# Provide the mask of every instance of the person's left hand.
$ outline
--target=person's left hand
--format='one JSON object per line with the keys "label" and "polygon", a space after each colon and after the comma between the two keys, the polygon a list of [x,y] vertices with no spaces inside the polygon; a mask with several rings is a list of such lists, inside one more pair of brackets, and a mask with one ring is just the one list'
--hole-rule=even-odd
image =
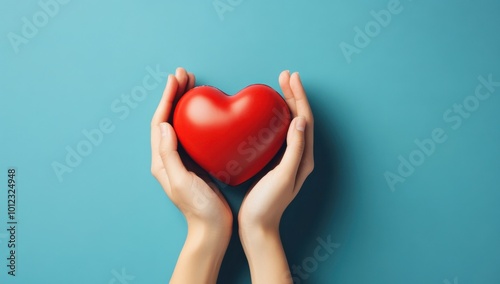
{"label": "person's left hand", "polygon": [[291,283],[292,279],[282,245],[279,233],[279,226],[282,214],[298,193],[304,182],[314,168],[313,145],[313,115],[310,107],[298,73],[291,74],[287,71],[283,71],[279,78],[279,82],[290,110],[294,118],[290,124],[286,140],[287,144],[285,152],[278,165],[264,175],[249,191],[243,201],[238,215],[239,225],[239,234],[241,242],[249,263],[251,273],[252,283]]}
{"label": "person's left hand", "polygon": [[279,81],[280,85],[293,118],[288,130],[286,142],[287,146],[284,154],[279,164],[262,177],[249,191],[242,204],[239,214],[240,234],[245,234],[247,229],[251,231],[256,229],[267,230],[277,230],[282,214],[301,189],[303,183],[314,168],[313,141],[314,120],[312,112],[298,73],[290,74],[287,70],[280,74]]}

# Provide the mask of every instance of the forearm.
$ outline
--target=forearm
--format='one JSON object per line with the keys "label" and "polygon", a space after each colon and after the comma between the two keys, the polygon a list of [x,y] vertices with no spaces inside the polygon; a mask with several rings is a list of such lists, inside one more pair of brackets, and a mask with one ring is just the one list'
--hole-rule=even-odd
{"label": "forearm", "polygon": [[278,228],[270,230],[260,229],[255,229],[250,232],[240,232],[240,236],[245,253],[248,260],[251,274],[252,283],[260,284],[261,283],[266,283],[285,284],[292,283],[289,268],[284,250],[281,241]]}
{"label": "forearm", "polygon": [[230,234],[216,229],[199,226],[189,226],[186,241],[180,254],[170,282],[174,284],[178,283],[183,284],[212,283],[216,283],[221,264],[229,242]]}

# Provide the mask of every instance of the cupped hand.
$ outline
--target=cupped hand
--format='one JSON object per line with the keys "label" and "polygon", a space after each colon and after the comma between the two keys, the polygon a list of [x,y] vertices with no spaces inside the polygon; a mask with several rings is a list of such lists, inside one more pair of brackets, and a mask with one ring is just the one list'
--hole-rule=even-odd
{"label": "cupped hand", "polygon": [[230,208],[220,192],[213,183],[210,183],[207,175],[188,159],[181,160],[178,150],[178,141],[174,130],[170,123],[175,104],[185,92],[194,87],[196,79],[192,73],[188,73],[182,68],[178,68],[175,75],[169,75],[164,93],[151,122],[151,148],[152,154],[151,171],[173,203],[179,208],[186,218],[188,225],[188,233],[169,283],[216,283],[219,270],[230,239],[232,228],[232,216]]}
{"label": "cupped hand", "polygon": [[178,150],[178,141],[174,130],[169,121],[176,103],[184,93],[195,86],[195,78],[192,73],[188,73],[182,68],[178,68],[175,75],[169,75],[164,93],[151,122],[151,148],[152,156],[151,171],[173,203],[178,207],[187,219],[188,226],[202,227],[204,231],[220,232],[228,238],[231,234],[232,220],[232,213],[226,201],[216,186],[211,182],[207,175],[187,159],[182,160]]}
{"label": "cupped hand", "polygon": [[286,140],[287,146],[282,158],[278,165],[259,180],[248,193],[244,199],[239,212],[240,237],[243,243],[249,238],[247,234],[255,231],[262,230],[278,231],[282,214],[298,193],[303,183],[314,168],[313,145],[313,115],[298,73],[291,74],[287,71],[280,73],[279,82],[287,104],[291,112],[293,119],[289,127]]}

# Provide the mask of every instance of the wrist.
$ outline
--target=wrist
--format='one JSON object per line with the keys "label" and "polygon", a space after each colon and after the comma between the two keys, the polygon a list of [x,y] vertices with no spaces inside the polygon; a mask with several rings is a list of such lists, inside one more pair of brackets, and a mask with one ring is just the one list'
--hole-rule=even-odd
{"label": "wrist", "polygon": [[249,218],[249,216],[245,216],[239,215],[239,231],[239,235],[242,242],[249,240],[259,240],[268,237],[276,238],[277,236],[279,239],[279,231],[280,217],[273,218],[273,216],[267,215],[267,219],[257,218]]}
{"label": "wrist", "polygon": [[227,224],[214,226],[213,224],[208,224],[200,222],[189,222],[188,225],[188,233],[186,241],[191,247],[199,249],[204,249],[208,252],[225,251],[229,243],[232,231],[232,226],[228,226]]}
{"label": "wrist", "polygon": [[244,230],[240,230],[240,237],[243,248],[249,264],[251,274],[252,282],[257,284],[266,283],[275,283],[280,284],[284,283],[288,284],[291,283],[291,276],[285,253],[282,245],[278,227],[258,227],[251,230],[247,228]]}
{"label": "wrist", "polygon": [[243,226],[240,226],[239,230],[239,234],[241,242],[243,246],[252,247],[261,247],[265,243],[272,241],[273,242],[280,241],[279,225],[268,225],[268,226],[261,224],[255,224],[251,225],[247,224]]}
{"label": "wrist", "polygon": [[175,268],[170,283],[216,283],[218,273],[226,251],[229,241],[230,233],[224,232],[217,230],[212,226],[204,226],[201,224],[188,223],[188,234]]}

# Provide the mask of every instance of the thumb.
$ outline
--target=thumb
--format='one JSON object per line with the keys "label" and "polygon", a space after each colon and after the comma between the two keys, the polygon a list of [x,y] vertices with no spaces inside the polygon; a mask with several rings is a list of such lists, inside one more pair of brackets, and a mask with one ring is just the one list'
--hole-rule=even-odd
{"label": "thumb", "polygon": [[189,175],[177,151],[177,139],[174,131],[171,125],[167,123],[161,123],[160,125],[161,135],[160,150],[159,150],[161,158],[169,180],[170,186],[173,188],[182,187]]}
{"label": "thumb", "polygon": [[306,122],[305,118],[299,116],[293,119],[290,125],[287,136],[287,146],[285,152],[279,166],[287,173],[292,177],[295,177],[296,174],[301,161],[305,146],[305,142],[304,131],[306,126]]}

